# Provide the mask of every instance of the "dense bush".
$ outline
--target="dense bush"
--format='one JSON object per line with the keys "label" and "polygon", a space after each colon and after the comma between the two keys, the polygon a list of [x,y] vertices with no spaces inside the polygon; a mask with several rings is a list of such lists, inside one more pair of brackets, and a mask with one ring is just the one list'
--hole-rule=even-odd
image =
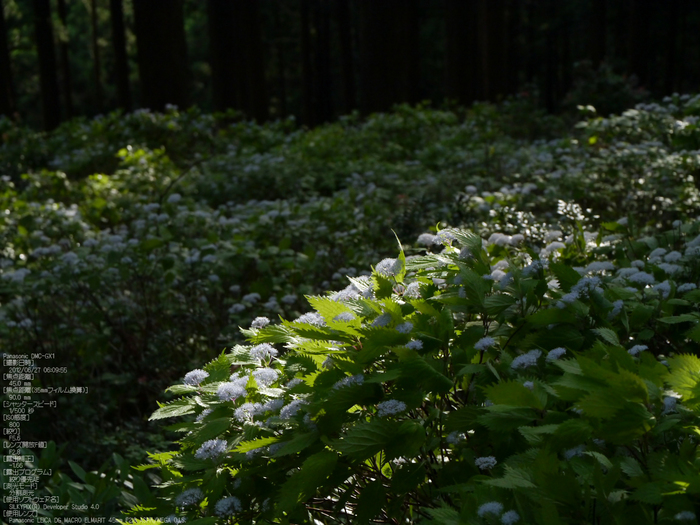
{"label": "dense bush", "polygon": [[[297,129],[291,120],[260,126],[238,120],[235,114],[213,116],[171,108],[164,114],[141,112],[68,122],[49,136],[2,124],[3,187],[0,199],[0,329],[0,351],[54,353],[68,374],[38,376],[36,386],[89,386],[91,396],[58,397],[58,412],[36,415],[26,427],[26,437],[45,435],[48,428],[58,442],[74,442],[65,454],[88,470],[97,470],[116,449],[131,464],[141,461],[143,447],[164,452],[177,436],[145,422],[162,390],[205,362],[225,363],[220,350],[244,342],[237,328],[263,316],[296,319],[308,309],[304,296],[323,297],[326,290],[342,288],[351,277],[358,288],[369,275],[370,265],[396,252],[394,232],[402,239],[414,280],[438,279],[436,288],[421,288],[422,300],[455,326],[475,312],[453,311],[440,282],[475,261],[458,261],[433,240],[437,224],[466,228],[487,242],[480,269],[498,278],[507,263],[521,269],[533,260],[559,258],[540,277],[521,280],[536,288],[516,293],[486,282],[484,293],[505,302],[504,295],[542,301],[539,310],[567,295],[575,277],[593,261],[625,267],[658,246],[683,256],[681,262],[648,259],[642,272],[671,287],[671,294],[649,311],[654,294],[639,287],[639,309],[619,286],[601,280],[605,302],[622,301],[635,324],[620,332],[620,320],[601,325],[604,315],[578,305],[597,298],[595,294],[562,309],[575,317],[556,322],[582,334],[579,343],[558,345],[602,360],[603,353],[581,329],[609,328],[625,348],[629,337],[639,333],[674,340],[658,317],[669,317],[669,305],[688,316],[698,309],[671,284],[698,284],[691,253],[680,250],[693,231],[698,205],[698,97],[676,96],[658,104],[646,104],[608,118],[592,116],[567,133],[561,122],[536,110],[524,96],[497,107],[483,104],[458,113],[406,107],[365,119],[353,115],[310,131]],[[496,371],[508,365],[520,336],[531,335],[517,350],[550,349],[537,338],[568,332],[529,326],[527,307],[519,312],[525,325],[507,346],[502,335],[518,324],[511,303],[488,307],[493,324],[482,334],[498,341],[490,362]],[[303,358],[297,368],[281,365],[282,378],[312,374],[321,357]],[[350,372],[346,346],[332,345],[340,352],[330,373]],[[358,330],[373,319],[369,302],[355,311]],[[165,495],[150,496],[142,489],[142,504],[162,510]],[[551,386],[559,369],[548,364],[537,378]],[[388,284],[375,275],[378,298],[390,302]],[[476,342],[462,336],[441,349],[443,358],[456,343],[463,349]],[[444,277],[416,265],[413,254],[437,259],[426,264]],[[560,291],[541,289],[540,280],[559,279]],[[355,415],[336,423],[338,440]],[[550,392],[546,403],[573,402]],[[426,387],[424,402],[443,395]],[[463,377],[442,373],[460,389]],[[168,471],[181,467],[160,456]],[[289,338],[300,325],[285,323]],[[404,305],[394,315],[415,315]],[[325,403],[321,389],[311,404]],[[266,337],[271,327],[247,337]],[[192,441],[183,441],[184,450],[192,453]],[[489,386],[476,375],[473,385]]]}
{"label": "dense bush", "polygon": [[160,497],[144,502],[154,516],[170,516],[165,522],[182,522],[211,515],[211,523],[365,523],[376,518],[381,522],[497,523],[658,523],[692,516],[700,489],[696,434],[700,385],[699,331],[700,223],[679,225],[656,238],[634,240],[623,225],[615,240],[577,238],[542,249],[539,257],[519,237],[489,242],[460,230],[442,230],[434,240],[446,249],[424,256],[381,260],[370,277],[352,278],[349,287],[332,295],[308,297],[314,312],[277,324],[259,317],[244,331],[251,346],[237,346],[168,390],[180,397],[156,410],[151,419],[196,415],[170,428],[182,433],[179,451],[151,456],[164,481]]}

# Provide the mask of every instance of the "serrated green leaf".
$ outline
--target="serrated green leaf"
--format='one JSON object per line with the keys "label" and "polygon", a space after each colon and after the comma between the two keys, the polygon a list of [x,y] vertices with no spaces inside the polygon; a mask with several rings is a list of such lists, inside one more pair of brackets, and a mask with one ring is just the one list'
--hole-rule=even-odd
{"label": "serrated green leaf", "polygon": [[336,453],[328,450],[324,450],[307,458],[301,466],[301,470],[295,473],[284,483],[280,489],[276,509],[278,515],[291,511],[300,503],[304,502],[315,494],[316,490],[332,473],[337,463],[338,457]]}
{"label": "serrated green leaf", "polygon": [[311,432],[309,433],[296,434],[294,438],[286,442],[283,442],[282,446],[274,453],[273,457],[281,457],[287,455],[294,454],[307,448],[318,441],[319,437],[317,432]]}
{"label": "serrated green leaf", "polygon": [[671,373],[667,380],[672,389],[677,392],[682,396],[684,404],[693,407],[700,405],[700,358],[691,354],[681,354],[667,359]]}
{"label": "serrated green leaf", "polygon": [[233,452],[244,453],[261,448],[265,447],[278,442],[280,438],[277,436],[270,436],[248,441],[244,441],[239,444],[234,450]]}
{"label": "serrated green leaf", "polygon": [[532,426],[523,426],[518,428],[518,430],[528,442],[530,444],[536,446],[541,444],[543,440],[543,436],[546,435],[553,434],[559,426],[558,424],[546,424],[548,425]]}
{"label": "serrated green leaf", "polygon": [[193,413],[195,410],[195,401],[191,398],[182,398],[167,404],[163,405],[150,416],[149,421],[154,420],[185,415]]}
{"label": "serrated green leaf", "polygon": [[430,523],[434,523],[436,525],[461,525],[461,522],[459,514],[455,509],[444,506],[443,507],[433,508],[428,508],[427,510],[431,517]]}
{"label": "serrated green leaf", "polygon": [[636,477],[641,477],[645,476],[644,472],[639,464],[637,460],[631,457],[624,457],[620,459],[620,466],[622,471],[629,476],[633,478]]}
{"label": "serrated green leaf", "polygon": [[580,274],[570,266],[565,263],[550,263],[549,269],[556,277],[561,289],[566,292],[570,291],[572,286],[576,284],[581,278]]}
{"label": "serrated green leaf", "polygon": [[593,332],[610,344],[615,345],[620,345],[616,332],[608,328],[596,328],[591,330]]}
{"label": "serrated green leaf", "polygon": [[587,421],[580,419],[569,419],[559,425],[548,441],[550,446],[555,450],[559,450],[573,447],[585,442],[592,434],[593,430]]}
{"label": "serrated green leaf", "polygon": [[358,523],[370,523],[371,519],[375,516],[380,513],[382,509],[386,506],[386,492],[381,480],[376,480],[367,484],[361,492],[357,502],[357,506],[355,510],[355,516]]}
{"label": "serrated green leaf", "polygon": [[532,481],[528,472],[522,469],[509,467],[507,464],[504,468],[505,470],[503,477],[484,481],[485,484],[507,489],[528,488],[536,488],[536,485]]}
{"label": "serrated green leaf", "polygon": [[538,418],[536,411],[528,408],[514,407],[503,405],[495,405],[483,408],[487,412],[477,417],[477,422],[496,432],[507,431],[512,431],[522,426],[526,426],[530,424]]}
{"label": "serrated green leaf", "polygon": [[655,482],[645,483],[632,493],[631,498],[640,502],[655,505],[661,504],[663,500],[662,495],[662,490],[663,482]]}
{"label": "serrated green leaf", "polygon": [[497,315],[511,306],[516,302],[516,298],[507,294],[501,294],[492,295],[485,298],[484,301],[485,310],[488,315]]}
{"label": "serrated green leaf", "polygon": [[519,381],[502,381],[502,382],[490,385],[484,389],[485,395],[489,399],[495,404],[509,405],[517,407],[531,407],[541,409],[544,407],[541,401],[532,391],[527,388]]}
{"label": "serrated green leaf", "polygon": [[205,424],[191,435],[187,437],[187,441],[199,446],[206,441],[215,438],[219,436],[229,429],[231,422],[231,418],[218,418],[208,422]]}
{"label": "serrated green leaf", "polygon": [[399,422],[376,419],[369,422],[359,423],[352,427],[339,439],[331,442],[332,446],[343,454],[359,460],[366,459],[373,456],[382,450],[388,445],[392,443],[399,435]]}
{"label": "serrated green leaf", "polygon": [[683,315],[663,317],[658,318],[658,321],[667,324],[677,324],[687,322],[698,322],[699,319],[698,316],[690,314],[681,314]]}

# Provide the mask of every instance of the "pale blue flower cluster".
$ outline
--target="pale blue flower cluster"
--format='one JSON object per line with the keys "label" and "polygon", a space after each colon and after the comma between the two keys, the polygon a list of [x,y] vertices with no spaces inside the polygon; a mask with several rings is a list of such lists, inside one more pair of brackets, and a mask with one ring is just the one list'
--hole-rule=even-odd
{"label": "pale blue flower cluster", "polygon": [[250,351],[250,358],[254,360],[263,361],[267,361],[277,356],[278,355],[278,351],[268,343],[263,343],[253,347]]}
{"label": "pale blue flower cluster", "polygon": [[406,410],[406,405],[404,402],[396,400],[387,400],[389,401],[382,402],[377,405],[378,411],[378,416],[382,417],[389,415],[394,415],[402,412]]}
{"label": "pale blue flower cluster", "polygon": [[262,405],[259,403],[252,403],[248,402],[243,404],[234,411],[234,416],[238,421],[243,422],[253,421],[254,416],[262,412]]}
{"label": "pale blue flower cluster", "polygon": [[474,346],[475,350],[483,351],[495,345],[496,343],[494,338],[487,336],[477,341]]}
{"label": "pale blue flower cluster", "polygon": [[297,399],[292,401],[281,409],[280,414],[281,419],[289,419],[295,416],[303,405],[307,404],[307,401],[301,399]]}
{"label": "pale blue flower cluster", "polygon": [[186,490],[176,497],[175,501],[176,507],[182,507],[195,505],[202,501],[204,497],[202,490],[198,488],[192,488],[187,490]]}
{"label": "pale blue flower cluster", "polygon": [[517,369],[530,367],[536,365],[538,359],[543,353],[539,350],[535,349],[528,352],[517,357],[513,360],[511,364],[511,368],[515,370]]}
{"label": "pale blue flower cluster", "polygon": [[392,320],[392,316],[388,313],[384,313],[377,317],[373,322],[371,326],[376,327],[385,327],[390,324]]}
{"label": "pale blue flower cluster", "polygon": [[322,327],[326,325],[326,323],[322,316],[316,312],[311,312],[304,314],[297,318],[294,322],[309,324],[314,325],[312,326]]}
{"label": "pale blue flower cluster", "polygon": [[184,378],[184,384],[191,386],[197,386],[205,379],[209,376],[208,372],[200,369],[196,369],[187,373]]}
{"label": "pale blue flower cluster", "polygon": [[409,321],[396,325],[396,329],[398,332],[406,334],[411,332],[413,328],[413,324]]}
{"label": "pale blue flower cluster", "polygon": [[628,348],[628,353],[633,356],[637,356],[643,351],[647,350],[649,346],[645,345],[634,345],[634,346],[629,349]]}
{"label": "pale blue flower cluster", "polygon": [[682,293],[687,292],[693,290],[697,288],[697,285],[694,283],[685,283],[677,287],[677,292]]}
{"label": "pale blue flower cluster", "polygon": [[518,514],[515,510],[510,510],[506,512],[501,516],[501,522],[505,525],[511,525],[518,522],[520,520],[520,516]]}
{"label": "pale blue flower cluster", "polygon": [[238,512],[242,511],[242,506],[240,500],[234,496],[230,496],[222,499],[217,502],[215,506],[215,512],[217,515],[222,517],[231,516]]}
{"label": "pale blue flower cluster", "polygon": [[496,466],[498,462],[494,456],[486,456],[484,457],[477,457],[475,460],[475,465],[481,470],[489,470]]}
{"label": "pale blue flower cluster", "polygon": [[202,459],[215,458],[225,453],[228,447],[226,440],[220,439],[211,439],[203,443],[195,453],[195,458]]}
{"label": "pale blue flower cluster", "polygon": [[361,374],[351,376],[347,376],[334,384],[332,388],[337,389],[347,386],[358,384],[363,384],[364,380],[364,376]]}
{"label": "pale blue flower cluster", "polygon": [[221,401],[230,401],[234,400],[239,397],[246,396],[247,392],[245,387],[235,382],[227,382],[220,384],[217,390],[217,395]]}
{"label": "pale blue flower cluster", "polygon": [[609,321],[610,320],[614,318],[618,315],[620,314],[624,305],[624,301],[621,299],[613,302],[613,308],[609,313],[607,317]]}
{"label": "pale blue flower cluster", "polygon": [[353,313],[349,312],[341,312],[341,313],[337,315],[334,319],[334,321],[339,322],[349,322],[355,319],[356,317]]}
{"label": "pale blue flower cluster", "polygon": [[256,317],[251,324],[251,328],[254,329],[261,329],[268,325],[270,321],[267,317],[261,316],[263,317]]}
{"label": "pale blue flower cluster", "polygon": [[254,378],[259,386],[268,387],[277,380],[279,376],[279,372],[277,370],[270,368],[262,368],[255,370],[252,374]]}
{"label": "pale blue flower cluster", "polygon": [[674,519],[678,521],[691,521],[696,519],[696,514],[691,511],[682,511],[674,515]]}
{"label": "pale blue flower cluster", "polygon": [[408,348],[414,350],[419,350],[423,348],[423,342],[420,340],[416,340],[414,339],[405,345],[407,349]]}
{"label": "pale blue flower cluster", "polygon": [[375,268],[376,272],[382,275],[389,277],[394,276],[399,274],[403,266],[401,260],[397,259],[390,258],[386,258],[381,261],[377,264]]}
{"label": "pale blue flower cluster", "polygon": [[627,280],[632,283],[642,285],[650,285],[656,282],[654,276],[648,273],[641,271],[627,277]]}
{"label": "pale blue flower cluster", "polygon": [[488,514],[492,514],[499,515],[503,512],[503,506],[500,502],[492,501],[483,504],[478,508],[477,513],[478,517],[483,517]]}
{"label": "pale blue flower cluster", "polygon": [[558,347],[549,351],[546,357],[546,361],[550,362],[556,360],[560,359],[565,353],[566,355],[566,349],[562,347]]}

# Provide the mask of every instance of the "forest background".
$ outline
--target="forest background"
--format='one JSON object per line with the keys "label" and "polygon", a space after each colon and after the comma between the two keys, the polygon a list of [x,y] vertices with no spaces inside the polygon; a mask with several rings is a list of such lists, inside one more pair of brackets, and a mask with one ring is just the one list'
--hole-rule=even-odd
{"label": "forest background", "polygon": [[259,121],[295,116],[302,125],[313,126],[358,109],[363,113],[389,110],[393,104],[428,100],[437,105],[450,101],[467,106],[477,100],[497,101],[517,92],[534,98],[550,112],[572,109],[584,98],[604,115],[620,110],[645,97],[690,91],[698,84],[700,60],[699,5],[686,0],[659,3],[634,0],[432,0],[282,0],[253,2],[174,0],[166,2],[108,0],[3,0],[0,24],[0,112],[28,125],[50,129],[73,116],[93,116],[119,108],[127,112],[136,108],[163,109],[167,103],[183,108],[196,105],[205,111],[235,109]]}

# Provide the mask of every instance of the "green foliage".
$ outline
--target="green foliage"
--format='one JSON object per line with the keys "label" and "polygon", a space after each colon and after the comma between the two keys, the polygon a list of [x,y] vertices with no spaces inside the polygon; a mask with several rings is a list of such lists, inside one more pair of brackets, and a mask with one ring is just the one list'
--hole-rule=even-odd
{"label": "green foliage", "polygon": [[[176,440],[177,453],[154,454],[142,471],[160,473],[157,490],[142,480],[131,483],[141,505],[131,514],[154,518],[176,513],[213,522],[217,501],[236,496],[247,520],[295,523],[389,519],[479,522],[478,507],[496,499],[527,522],[582,522],[606,516],[663,517],[691,508],[695,498],[696,356],[700,340],[698,240],[697,210],[696,97],[683,96],[607,118],[585,120],[566,138],[525,143],[514,130],[520,103],[474,106],[465,116],[404,106],[362,121],[356,116],[308,132],[295,130],[289,121],[261,126],[197,112],[137,113],[69,123],[50,135],[37,135],[0,121],[13,141],[2,143],[10,168],[0,201],[0,349],[6,353],[51,352],[68,373],[37,375],[34,388],[89,387],[91,396],[54,394],[62,409],[58,419],[37,414],[22,432],[39,438],[46,429],[73,442],[60,483],[83,483],[114,449],[133,463],[146,447],[163,452]],[[175,505],[179,494],[199,487],[206,496],[196,506]],[[196,366],[210,374],[199,384],[183,384],[181,378]],[[278,356],[254,359],[251,346],[273,344]],[[218,397],[220,386],[235,383],[235,400]],[[482,471],[474,460],[492,456],[498,464]],[[250,322],[263,315],[283,319],[263,327]],[[169,384],[166,397],[148,423],[156,398]],[[198,450],[217,438],[211,450],[223,450],[214,458]],[[558,360],[545,357],[559,348],[567,352]],[[405,241],[398,254],[392,229]]]}
{"label": "green foliage", "polygon": [[[221,522],[252,523],[356,523],[374,520],[445,523],[492,523],[491,516],[513,519],[515,514],[525,523],[577,523],[623,523],[630,516],[652,516],[667,522],[697,506],[700,489],[700,463],[695,442],[700,415],[698,343],[682,333],[668,330],[679,323],[696,323],[694,294],[689,285],[700,278],[697,256],[700,222],[679,226],[677,271],[660,285],[653,284],[660,252],[649,250],[649,258],[633,252],[634,238],[604,251],[584,244],[580,253],[540,253],[547,258],[530,258],[527,246],[508,246],[496,252],[466,231],[443,229],[443,251],[406,259],[406,273],[392,277],[376,273],[353,282],[344,295],[308,296],[317,316],[306,317],[312,324],[285,321],[244,331],[253,346],[263,341],[280,341],[276,359],[245,363],[228,378],[207,378],[177,403],[188,404],[198,417],[186,417],[177,454],[160,462],[161,471],[173,481],[161,487],[152,516],[174,513],[188,520],[218,516]],[[197,436],[211,421],[228,421],[217,437],[227,446],[209,460],[192,462],[206,447]],[[178,507],[178,497],[196,487],[206,498],[207,506]],[[509,260],[508,275],[480,275],[482,266],[495,267],[498,260]],[[568,325],[581,336],[562,347],[551,332],[565,332]],[[233,401],[219,394],[231,383],[247,386]],[[235,498],[241,506],[229,514],[222,511],[226,498]],[[631,313],[650,307],[642,322],[630,325]],[[574,275],[566,269],[575,261],[589,264]],[[624,271],[631,257],[642,257],[634,272]],[[642,348],[637,342],[645,331],[653,330]],[[383,278],[393,282],[387,293],[381,283]],[[645,270],[652,280],[633,278]],[[269,375],[264,391],[257,379]],[[230,472],[222,486],[219,472]],[[299,356],[311,358],[300,367]],[[328,359],[317,358],[323,347]]]}

